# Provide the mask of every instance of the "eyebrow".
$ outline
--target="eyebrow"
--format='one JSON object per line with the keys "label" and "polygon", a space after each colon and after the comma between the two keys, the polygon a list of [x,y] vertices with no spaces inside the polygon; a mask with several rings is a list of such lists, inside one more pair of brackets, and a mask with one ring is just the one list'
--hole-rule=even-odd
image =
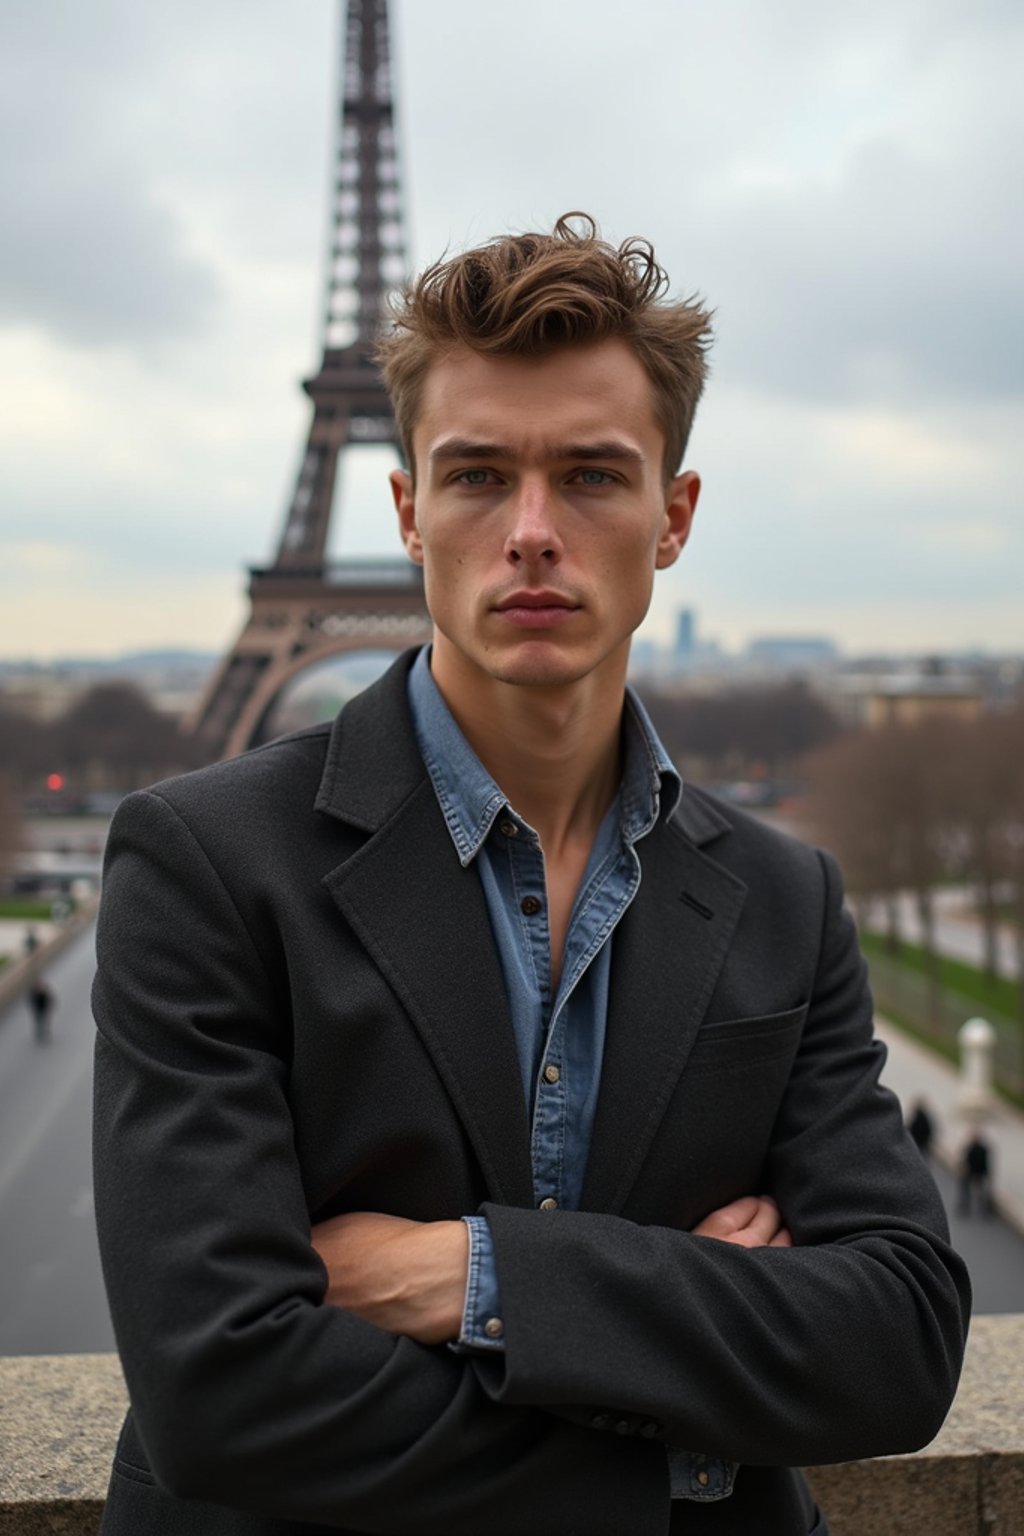
{"label": "eyebrow", "polygon": [[[550,445],[546,450],[549,456],[558,460],[572,460],[595,461],[600,460],[623,461],[640,464],[644,462],[644,456],[638,449],[617,439],[597,442],[559,445]],[[510,445],[471,439],[452,438],[443,440],[430,450],[428,457],[431,462],[467,459],[515,460],[518,454]]]}

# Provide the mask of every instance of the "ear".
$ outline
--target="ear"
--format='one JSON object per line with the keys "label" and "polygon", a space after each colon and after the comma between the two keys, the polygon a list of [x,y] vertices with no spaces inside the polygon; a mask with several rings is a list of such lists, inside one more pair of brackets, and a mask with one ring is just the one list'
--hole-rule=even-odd
{"label": "ear", "polygon": [[414,563],[423,565],[423,548],[415,514],[415,499],[412,479],[408,471],[397,469],[390,472],[389,479],[393,498],[398,517],[400,533],[406,552]]}
{"label": "ear", "polygon": [[672,479],[666,490],[665,510],[656,550],[655,569],[664,569],[675,563],[689,536],[701,487],[699,476],[694,472],[688,471]]}

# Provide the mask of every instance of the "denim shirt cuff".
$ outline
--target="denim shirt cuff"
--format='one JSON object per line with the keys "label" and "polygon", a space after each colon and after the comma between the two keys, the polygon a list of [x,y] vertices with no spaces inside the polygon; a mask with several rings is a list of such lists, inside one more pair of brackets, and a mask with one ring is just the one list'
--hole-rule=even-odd
{"label": "denim shirt cuff", "polygon": [[666,1446],[668,1457],[671,1498],[707,1502],[720,1500],[731,1496],[738,1464]]}
{"label": "denim shirt cuff", "polygon": [[469,1231],[470,1251],[462,1322],[457,1348],[501,1352],[505,1349],[498,1282],[492,1237],[486,1216],[474,1215],[462,1217]]}

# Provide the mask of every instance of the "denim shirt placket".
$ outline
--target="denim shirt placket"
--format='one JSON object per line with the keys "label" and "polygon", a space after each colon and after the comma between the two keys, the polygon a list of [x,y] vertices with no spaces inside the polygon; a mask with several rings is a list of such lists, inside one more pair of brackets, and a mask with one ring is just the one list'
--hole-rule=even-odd
{"label": "denim shirt placket", "polygon": [[[576,1018],[577,987],[633,897],[639,882],[639,864],[631,845],[623,845],[617,838],[588,880],[586,889],[575,905],[566,937],[561,982],[551,1008],[550,934],[546,911],[538,912],[531,928],[529,918],[523,927],[546,1002],[540,1059],[534,1078],[531,1149],[536,1204],[552,1199],[562,1208],[578,1208],[586,1162],[576,1154],[567,1168],[567,1116],[582,1085],[571,1083],[570,1039],[573,1030],[584,1030],[588,1021]],[[544,890],[543,856],[539,847],[535,850],[540,863],[540,890]],[[613,824],[618,830],[618,815]]]}

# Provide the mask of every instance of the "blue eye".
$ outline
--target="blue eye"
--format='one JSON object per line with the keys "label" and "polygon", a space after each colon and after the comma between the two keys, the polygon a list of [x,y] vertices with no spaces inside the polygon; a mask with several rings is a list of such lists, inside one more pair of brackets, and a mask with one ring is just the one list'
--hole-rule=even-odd
{"label": "blue eye", "polygon": [[583,469],[577,472],[581,482],[588,487],[596,487],[612,482],[612,477],[608,472],[597,469]]}
{"label": "blue eye", "polygon": [[488,478],[490,471],[483,469],[470,469],[459,473],[458,478],[462,483],[473,486],[481,486],[487,483]]}

